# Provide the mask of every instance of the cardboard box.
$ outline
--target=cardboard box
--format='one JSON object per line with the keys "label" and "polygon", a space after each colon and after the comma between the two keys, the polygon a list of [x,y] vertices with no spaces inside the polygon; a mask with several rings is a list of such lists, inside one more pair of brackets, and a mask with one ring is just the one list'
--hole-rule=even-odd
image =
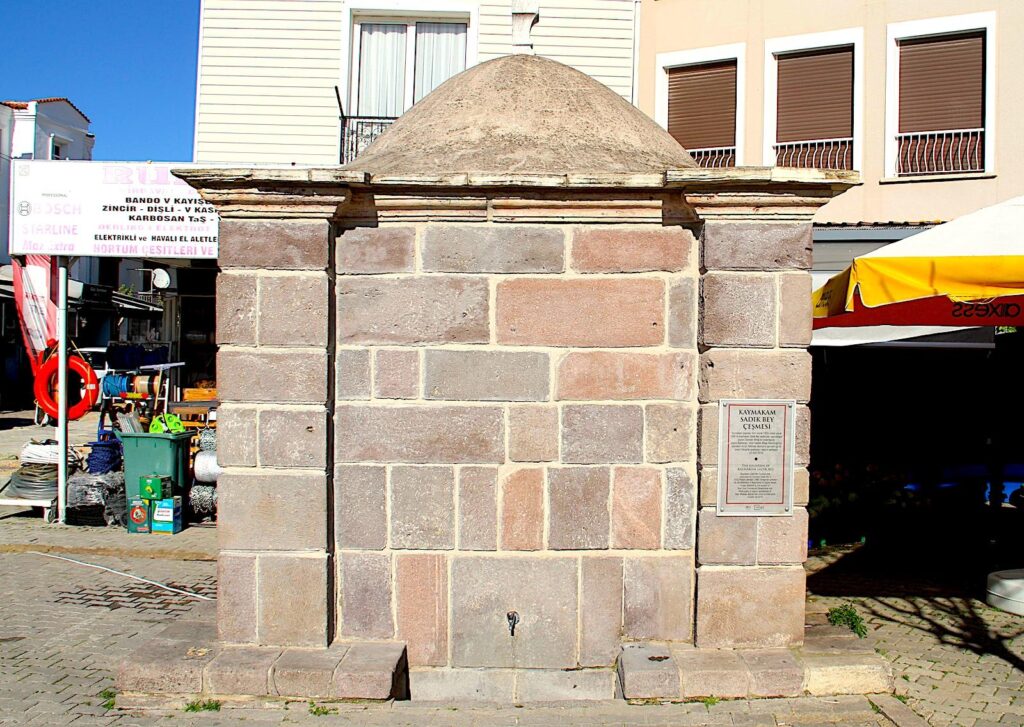
{"label": "cardboard box", "polygon": [[175,497],[152,501],[152,517],[151,532],[155,534],[174,534],[180,532],[182,528],[182,499],[179,495]]}
{"label": "cardboard box", "polygon": [[146,500],[139,498],[134,498],[129,502],[128,509],[128,533],[146,534],[151,532],[152,514],[152,509],[150,503]]}

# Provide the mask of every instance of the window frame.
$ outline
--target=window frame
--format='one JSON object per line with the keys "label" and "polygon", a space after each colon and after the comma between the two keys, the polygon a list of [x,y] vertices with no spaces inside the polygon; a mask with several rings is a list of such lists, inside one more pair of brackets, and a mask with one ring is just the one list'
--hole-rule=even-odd
{"label": "window frame", "polygon": [[765,39],[764,48],[764,90],[762,162],[765,166],[774,167],[776,159],[778,84],[778,68],[777,55],[796,52],[806,52],[846,46],[853,46],[853,86],[852,90],[853,140],[852,170],[862,171],[863,167],[864,137],[864,27],[855,27],[838,30]]}
{"label": "window frame", "polygon": [[897,177],[899,118],[900,41],[957,34],[981,30],[985,35],[985,69],[983,81],[984,111],[984,170],[977,172],[954,172],[952,176],[972,178],[996,174],[996,105],[996,11],[974,13],[893,23],[887,24],[884,168],[884,180],[897,179],[901,181],[930,180],[937,181],[948,175],[902,175]]}
{"label": "window frame", "polygon": [[359,37],[361,23],[380,23],[406,25],[406,69],[405,112],[411,107],[414,98],[415,58],[415,35],[417,22],[449,22],[466,24],[466,56],[465,69],[477,64],[479,17],[479,5],[465,0],[430,0],[426,2],[414,0],[349,0],[344,10],[341,78],[345,92],[341,97],[347,101],[343,112],[347,116],[354,116],[358,108]]}
{"label": "window frame", "polygon": [[655,121],[667,131],[668,127],[669,87],[669,72],[676,68],[728,61],[736,61],[736,82],[735,135],[733,146],[735,150],[735,166],[742,166],[745,162],[745,149],[744,151],[746,108],[745,100],[746,86],[746,42],[656,54],[655,71]]}

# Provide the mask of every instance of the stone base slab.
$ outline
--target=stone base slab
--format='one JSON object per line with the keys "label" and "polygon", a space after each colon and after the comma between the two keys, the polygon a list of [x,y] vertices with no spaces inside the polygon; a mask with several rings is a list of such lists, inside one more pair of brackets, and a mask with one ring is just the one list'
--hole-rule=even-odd
{"label": "stone base slab", "polygon": [[498,704],[544,703],[611,700],[618,696],[616,675],[613,669],[501,669],[426,668],[412,670],[409,675],[410,697],[414,702],[472,702]]}
{"label": "stone base slab", "polygon": [[179,621],[169,626],[155,637],[143,643],[121,663],[115,684],[125,699],[152,703],[162,701],[172,704],[199,696],[223,700],[264,704],[269,701],[294,699],[373,700],[404,699],[408,697],[408,669],[405,645],[397,642],[338,642],[326,649],[241,646],[219,643],[211,624],[198,621]]}
{"label": "stone base slab", "polygon": [[622,695],[627,700],[683,700],[707,697],[738,698],[794,697],[806,694],[816,696],[885,693],[893,691],[894,683],[889,663],[874,651],[872,639],[858,639],[847,629],[819,624],[809,626],[802,647],[767,649],[700,649],[686,645],[646,642],[624,644],[618,663],[618,671]]}

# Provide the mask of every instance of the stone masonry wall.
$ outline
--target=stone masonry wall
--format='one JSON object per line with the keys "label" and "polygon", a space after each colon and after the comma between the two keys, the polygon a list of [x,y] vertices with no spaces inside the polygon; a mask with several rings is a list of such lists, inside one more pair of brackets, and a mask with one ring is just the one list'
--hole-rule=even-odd
{"label": "stone masonry wall", "polygon": [[[691,231],[679,226],[428,222],[338,229],[336,252],[337,345],[333,515],[337,555],[337,634],[340,639],[401,639],[413,667],[519,667],[560,669],[613,665],[622,639],[693,640],[697,502],[698,248]],[[506,614],[517,611],[516,639],[511,639]]]}
{"label": "stone masonry wall", "polygon": [[[805,576],[802,564],[807,554],[807,515],[810,420],[807,404],[811,390],[811,358],[806,349],[811,339],[811,223],[772,223],[741,221],[707,221],[702,238],[702,255],[698,443],[700,467],[700,511],[698,515],[696,641],[698,647],[777,647],[803,642]],[[790,517],[716,517],[718,465],[718,400],[726,398],[772,398],[797,400],[794,487],[794,515]]]}
{"label": "stone masonry wall", "polygon": [[330,585],[327,506],[329,501],[327,458],[330,353],[328,349],[330,300],[328,275],[330,227],[326,220],[251,220],[225,219],[221,221],[217,311],[219,422],[218,461],[226,469],[219,482],[218,630],[224,642],[294,646],[328,646],[330,630],[328,604]]}

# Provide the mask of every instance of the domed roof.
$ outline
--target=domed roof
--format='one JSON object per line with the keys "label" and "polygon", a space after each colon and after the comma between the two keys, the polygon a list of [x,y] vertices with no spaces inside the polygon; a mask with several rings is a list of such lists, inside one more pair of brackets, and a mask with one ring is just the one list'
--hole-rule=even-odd
{"label": "domed roof", "polygon": [[546,58],[529,55],[509,55],[482,63],[454,76],[418,102],[345,168],[365,171],[377,176],[402,176],[458,174],[464,173],[492,175],[637,174],[663,173],[670,169],[696,166],[689,154],[661,127],[605,85],[568,66]]}

